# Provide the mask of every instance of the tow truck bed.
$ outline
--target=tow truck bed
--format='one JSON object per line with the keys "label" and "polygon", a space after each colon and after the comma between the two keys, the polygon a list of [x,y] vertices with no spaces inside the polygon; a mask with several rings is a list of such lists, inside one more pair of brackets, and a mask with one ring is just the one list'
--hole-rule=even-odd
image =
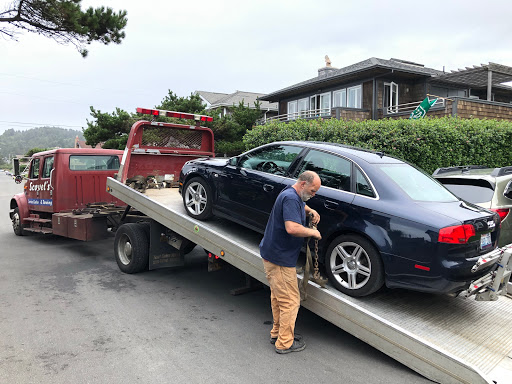
{"label": "tow truck bed", "polygon": [[[329,285],[324,290],[310,280],[308,288],[308,298],[301,305],[362,340],[433,381],[444,383],[464,383],[471,384],[496,382],[500,384],[512,382],[512,298],[503,295],[498,301],[479,302],[472,299],[453,298],[402,290],[385,289],[369,297],[357,298],[346,296]],[[197,221],[187,216],[177,189],[148,189],[144,195],[109,177],[107,184],[111,194],[173,231],[218,255],[224,254],[221,258],[259,281],[267,284],[258,247],[261,235],[224,220]]]}

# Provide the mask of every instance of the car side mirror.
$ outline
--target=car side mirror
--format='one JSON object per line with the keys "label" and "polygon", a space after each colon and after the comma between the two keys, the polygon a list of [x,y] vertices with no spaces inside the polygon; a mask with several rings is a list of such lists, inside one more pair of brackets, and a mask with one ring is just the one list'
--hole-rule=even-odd
{"label": "car side mirror", "polygon": [[508,182],[507,186],[506,186],[503,195],[504,193],[504,196],[510,199],[512,199],[512,180]]}
{"label": "car side mirror", "polygon": [[238,162],[238,158],[237,157],[233,157],[229,159],[228,164],[234,166],[236,166]]}

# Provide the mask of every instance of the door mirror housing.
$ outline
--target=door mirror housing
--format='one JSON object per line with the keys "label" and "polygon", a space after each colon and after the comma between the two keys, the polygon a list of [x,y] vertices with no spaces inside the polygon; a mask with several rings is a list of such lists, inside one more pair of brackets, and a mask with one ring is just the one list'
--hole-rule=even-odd
{"label": "door mirror housing", "polygon": [[232,166],[237,166],[238,161],[238,157],[233,157],[229,159],[228,164]]}

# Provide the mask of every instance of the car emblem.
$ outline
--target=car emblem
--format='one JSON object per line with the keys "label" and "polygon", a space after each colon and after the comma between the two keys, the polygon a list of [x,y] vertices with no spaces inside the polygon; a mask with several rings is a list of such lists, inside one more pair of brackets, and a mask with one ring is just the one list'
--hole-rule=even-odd
{"label": "car emblem", "polygon": [[494,221],[488,221],[487,224],[488,228],[494,228],[495,226],[495,225]]}

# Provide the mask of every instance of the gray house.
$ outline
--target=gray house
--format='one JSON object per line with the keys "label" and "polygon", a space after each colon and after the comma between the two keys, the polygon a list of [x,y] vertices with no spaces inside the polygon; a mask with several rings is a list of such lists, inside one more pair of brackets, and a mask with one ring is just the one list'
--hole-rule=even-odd
{"label": "gray house", "polygon": [[263,113],[263,119],[275,117],[278,113],[277,103],[269,102],[257,99],[265,94],[251,92],[237,91],[231,94],[202,91],[195,91],[195,94],[199,95],[202,100],[206,105],[207,110],[212,109],[221,108],[221,115],[224,116],[230,113],[230,109],[234,106],[238,106],[241,101],[246,106],[253,109],[255,108],[255,102],[260,101],[260,108]]}
{"label": "gray house", "polygon": [[429,116],[458,116],[464,118],[491,118],[512,120],[512,87],[504,83],[512,81],[512,67],[491,63],[448,72],[425,67],[423,64],[397,59],[386,60],[377,58],[371,58],[339,69],[332,66],[326,55],[326,66],[319,69],[316,77],[260,97],[264,101],[278,103],[279,116],[272,118],[285,121],[300,118],[332,117],[357,120],[391,118],[407,118],[425,97],[438,98],[438,101],[428,113]]}

